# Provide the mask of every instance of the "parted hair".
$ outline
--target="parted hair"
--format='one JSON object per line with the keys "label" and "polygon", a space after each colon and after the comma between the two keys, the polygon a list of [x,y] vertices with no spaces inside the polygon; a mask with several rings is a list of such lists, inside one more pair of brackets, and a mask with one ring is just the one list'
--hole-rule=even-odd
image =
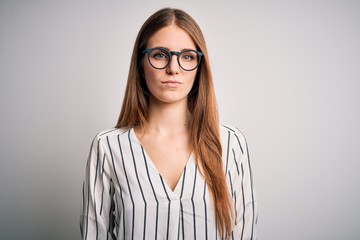
{"label": "parted hair", "polygon": [[220,139],[218,113],[212,77],[206,45],[204,37],[200,28],[193,18],[188,14],[182,10],[170,8],[165,8],[156,12],[147,19],[142,26],[138,34],[134,45],[124,98],[119,118],[117,123],[116,128],[129,128],[136,126],[148,127],[149,91],[146,85],[142,67],[144,56],[143,52],[150,37],[161,28],[174,24],[188,33],[194,42],[198,50],[203,53],[203,58],[198,68],[194,84],[188,96],[188,109],[190,113],[190,133],[191,144],[196,157],[196,162],[200,167],[202,175],[210,191],[215,211],[216,221],[219,233],[223,236],[229,237],[231,233],[233,220],[233,211],[231,199],[226,182],[222,159],[222,149]]}

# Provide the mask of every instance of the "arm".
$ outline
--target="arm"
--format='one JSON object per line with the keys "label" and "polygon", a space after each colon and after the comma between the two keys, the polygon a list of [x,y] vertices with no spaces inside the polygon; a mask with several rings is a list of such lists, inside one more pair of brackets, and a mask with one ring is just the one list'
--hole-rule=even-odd
{"label": "arm", "polygon": [[257,239],[256,231],[257,223],[257,204],[253,180],[251,165],[249,157],[248,149],[246,140],[244,136],[240,131],[236,129],[234,134],[233,147],[235,161],[238,163],[239,174],[234,184],[235,197],[234,198],[235,203],[236,219],[234,230],[234,239],[249,240]]}
{"label": "arm", "polygon": [[103,140],[98,136],[96,136],[92,143],[86,167],[85,178],[83,183],[82,196],[80,220],[80,224],[81,236],[83,240],[100,239],[116,239],[113,232],[114,219],[113,214],[113,196],[114,190],[109,172],[108,160],[102,145]]}

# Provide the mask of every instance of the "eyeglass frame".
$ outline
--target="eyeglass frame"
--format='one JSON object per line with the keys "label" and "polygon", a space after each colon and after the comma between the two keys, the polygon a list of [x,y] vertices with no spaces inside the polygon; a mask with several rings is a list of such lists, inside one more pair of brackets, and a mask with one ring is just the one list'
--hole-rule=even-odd
{"label": "eyeglass frame", "polygon": [[[186,49],[180,52],[176,51],[168,51],[167,49],[160,47],[154,47],[156,48],[151,48],[143,50],[143,54],[146,54],[147,52],[148,60],[149,64],[154,68],[160,70],[164,69],[168,67],[172,60],[172,56],[175,55],[177,56],[177,61],[181,69],[182,69],[185,71],[192,71],[196,69],[199,65],[201,61],[201,58],[204,54],[201,52],[196,50],[190,49]],[[154,66],[151,62],[150,57],[150,53],[154,50],[162,50],[168,53],[169,57],[170,55],[168,62],[164,67],[160,68]],[[180,55],[186,52],[191,52],[196,52],[198,56],[198,58],[197,65],[193,68],[189,70],[188,69],[184,69],[180,63],[179,56],[180,58]]]}

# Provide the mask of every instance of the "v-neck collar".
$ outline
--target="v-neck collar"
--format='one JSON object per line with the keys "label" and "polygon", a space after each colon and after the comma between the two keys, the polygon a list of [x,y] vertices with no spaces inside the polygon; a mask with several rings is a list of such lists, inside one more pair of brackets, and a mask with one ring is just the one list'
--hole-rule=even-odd
{"label": "v-neck collar", "polygon": [[145,148],[144,148],[139,140],[136,135],[134,128],[133,127],[129,130],[130,132],[130,136],[142,149],[145,155],[146,160],[147,164],[151,166],[156,173],[161,177],[164,183],[165,187],[167,191],[171,196],[172,194],[172,198],[179,199],[180,199],[183,185],[183,178],[185,177],[186,171],[192,164],[195,164],[194,157],[194,155],[192,151],[188,159],[176,184],[174,190],[172,190],[159,171],[150,157],[147,153]]}

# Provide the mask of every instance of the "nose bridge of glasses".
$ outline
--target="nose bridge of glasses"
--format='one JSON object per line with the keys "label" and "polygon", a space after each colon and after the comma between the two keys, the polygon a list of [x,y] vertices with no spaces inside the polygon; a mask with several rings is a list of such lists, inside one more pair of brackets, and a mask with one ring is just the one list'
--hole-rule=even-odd
{"label": "nose bridge of glasses", "polygon": [[170,55],[169,59],[169,63],[167,64],[170,64],[172,60],[173,56],[177,56],[177,62],[180,66],[180,61],[179,60],[181,52],[175,51],[169,51],[169,55]]}
{"label": "nose bridge of glasses", "polygon": [[181,52],[175,51],[171,51],[169,52],[171,57],[174,55],[178,56],[182,53]]}
{"label": "nose bridge of glasses", "polygon": [[179,58],[181,53],[182,52],[173,51],[169,51],[170,55],[170,57],[169,61],[171,61],[173,56],[175,56],[173,55],[177,56],[177,58]]}

